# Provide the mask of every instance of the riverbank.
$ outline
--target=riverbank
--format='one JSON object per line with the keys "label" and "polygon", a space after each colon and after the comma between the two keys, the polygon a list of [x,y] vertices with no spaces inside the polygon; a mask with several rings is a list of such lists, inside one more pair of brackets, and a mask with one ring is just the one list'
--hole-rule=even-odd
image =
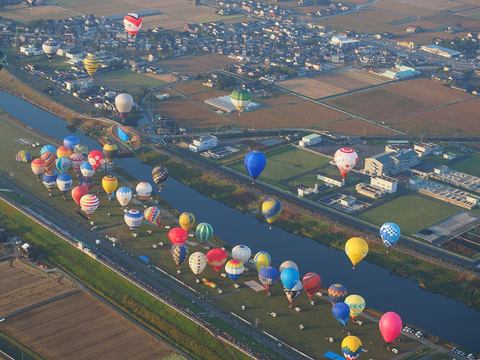
{"label": "riverbank", "polygon": [[[391,248],[387,255],[385,248],[381,242],[369,233],[360,233],[354,229],[330,221],[286,201],[282,216],[274,225],[289,232],[306,237],[343,251],[346,239],[353,236],[364,236],[369,243],[370,250],[366,261],[384,267],[394,274],[414,280],[424,289],[459,300],[471,307],[480,310],[480,277],[474,273],[412,251],[402,246]],[[152,166],[162,164],[168,167],[171,175],[186,185],[229,206],[257,217],[260,221],[264,221],[259,211],[262,200],[266,195],[254,188],[249,188],[217,171],[203,169],[170,152],[162,154],[158,151],[144,149],[136,153],[137,157],[144,162]]]}

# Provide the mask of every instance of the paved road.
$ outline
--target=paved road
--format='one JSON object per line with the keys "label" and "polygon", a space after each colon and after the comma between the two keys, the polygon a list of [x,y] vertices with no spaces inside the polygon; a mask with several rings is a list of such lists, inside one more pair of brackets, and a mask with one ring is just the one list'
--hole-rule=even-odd
{"label": "paved road", "polygon": [[[118,247],[114,247],[107,241],[103,241],[101,246],[97,249],[96,253],[102,257],[122,266],[124,269],[128,269],[129,275],[135,279],[139,278],[161,296],[171,300],[171,294],[179,295],[200,306],[204,309],[204,312],[214,316],[226,322],[236,329],[255,339],[260,343],[282,356],[291,359],[304,359],[285,347],[279,347],[277,342],[267,337],[259,330],[245,324],[228,313],[221,310],[206,300],[186,288],[181,286],[173,279],[163,274],[148,267],[136,258],[131,256]],[[103,237],[98,233],[91,231],[50,205],[40,200],[32,194],[17,185],[9,178],[0,175],[0,186],[10,189],[22,197],[30,209],[42,216],[47,220],[63,229],[67,229],[72,238],[79,239],[83,242],[90,248],[96,248],[95,240]]]}

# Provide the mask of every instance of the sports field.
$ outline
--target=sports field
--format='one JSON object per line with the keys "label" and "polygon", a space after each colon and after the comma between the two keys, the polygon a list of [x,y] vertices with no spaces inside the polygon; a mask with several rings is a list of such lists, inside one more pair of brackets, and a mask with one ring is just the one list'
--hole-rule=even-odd
{"label": "sports field", "polygon": [[452,166],[453,169],[467,173],[475,176],[480,177],[480,156],[476,155],[478,156],[473,156],[459,162]]}
{"label": "sports field", "polygon": [[101,73],[97,73],[94,78],[94,82],[99,85],[108,87],[117,91],[127,92],[136,97],[143,95],[145,90],[148,90],[154,87],[162,85],[164,82],[146,75],[135,73],[129,70],[120,70],[116,71],[113,71]]}
{"label": "sports field", "polygon": [[309,78],[305,77],[296,78],[276,83],[278,86],[313,99],[317,99],[347,92],[385,83],[389,80],[363,70],[357,69],[347,69],[349,70],[335,71]]}
{"label": "sports field", "polygon": [[480,105],[480,98],[462,92],[444,87],[441,83],[426,79],[415,79],[386,85],[380,89],[374,89],[354,94],[336,97],[325,102],[341,109],[366,117],[379,123],[385,122],[390,127],[412,134],[462,135],[471,134],[480,134],[480,126],[477,109]]}
{"label": "sports field", "polygon": [[360,215],[360,218],[379,226],[386,222],[392,221],[396,223],[402,228],[402,232],[409,235],[413,234],[425,228],[430,226],[439,221],[457,213],[462,209],[459,207],[414,193],[402,195],[402,196],[366,212]]}
{"label": "sports field", "polygon": [[[315,154],[308,151],[293,147],[288,147],[288,148],[267,154],[267,165],[263,173],[258,179],[273,184],[280,185],[283,181],[294,178],[329,163],[330,159],[320,154]],[[244,173],[247,173],[242,162],[241,162],[233,166],[234,170]]]}

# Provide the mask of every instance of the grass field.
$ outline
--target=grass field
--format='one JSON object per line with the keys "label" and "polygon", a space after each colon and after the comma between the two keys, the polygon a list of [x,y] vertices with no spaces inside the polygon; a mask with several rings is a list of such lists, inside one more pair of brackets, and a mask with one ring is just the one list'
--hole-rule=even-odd
{"label": "grass field", "polygon": [[[360,218],[380,226],[385,222],[392,221],[396,223],[401,227],[404,234],[413,234],[439,221],[457,213],[461,210],[460,208],[437,200],[413,193],[404,195],[385,204],[363,213]],[[409,209],[415,209],[415,211],[409,211]]]}
{"label": "grass field", "polygon": [[110,88],[118,91],[127,92],[136,97],[143,95],[145,91],[154,87],[164,84],[164,82],[160,80],[141,74],[135,73],[129,70],[120,70],[118,71],[114,71],[96,74],[94,80],[96,84]]}
{"label": "grass field", "polygon": [[476,155],[478,156],[473,156],[459,162],[452,166],[453,169],[467,173],[475,176],[480,177],[480,156]]}
{"label": "grass field", "polygon": [[228,65],[236,63],[236,61],[226,56],[214,54],[204,54],[206,55],[194,56],[186,56],[164,61],[159,64],[168,71],[176,72],[180,74],[186,74],[195,75],[216,70],[221,69]]}
{"label": "grass field", "polygon": [[[298,176],[329,163],[330,159],[320,154],[314,154],[308,151],[293,147],[289,147],[286,149],[277,151],[267,154],[267,165],[259,180],[262,180],[272,184],[279,185],[284,181]],[[233,166],[234,170],[244,173],[247,173],[242,162],[241,162]]]}

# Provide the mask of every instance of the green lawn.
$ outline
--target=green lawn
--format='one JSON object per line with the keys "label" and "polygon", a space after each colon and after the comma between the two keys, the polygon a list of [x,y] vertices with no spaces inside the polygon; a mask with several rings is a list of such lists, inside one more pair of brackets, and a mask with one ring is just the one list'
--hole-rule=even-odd
{"label": "green lawn", "polygon": [[418,194],[410,193],[402,196],[364,213],[359,217],[376,225],[381,225],[385,222],[392,221],[396,223],[401,227],[404,234],[413,234],[439,221],[459,212],[461,208],[430,198]]}
{"label": "green lawn", "polygon": [[144,91],[163,84],[163,81],[141,74],[135,73],[129,70],[119,70],[117,71],[113,71],[101,73],[97,73],[94,78],[95,84],[102,86],[106,86],[117,91],[124,91],[130,93],[132,96],[137,97],[143,95]]}
{"label": "green lawn", "polygon": [[475,176],[480,177],[480,156],[472,156],[470,157],[455,164],[455,165],[451,167],[456,170],[464,172]]}
{"label": "green lawn", "polygon": [[[267,154],[267,165],[259,180],[265,181],[272,184],[278,184],[285,180],[304,174],[314,169],[319,168],[329,163],[330,159],[320,154],[315,154],[308,151],[292,147],[287,148]],[[246,173],[243,162],[241,162],[232,167],[235,170],[244,173]]]}

